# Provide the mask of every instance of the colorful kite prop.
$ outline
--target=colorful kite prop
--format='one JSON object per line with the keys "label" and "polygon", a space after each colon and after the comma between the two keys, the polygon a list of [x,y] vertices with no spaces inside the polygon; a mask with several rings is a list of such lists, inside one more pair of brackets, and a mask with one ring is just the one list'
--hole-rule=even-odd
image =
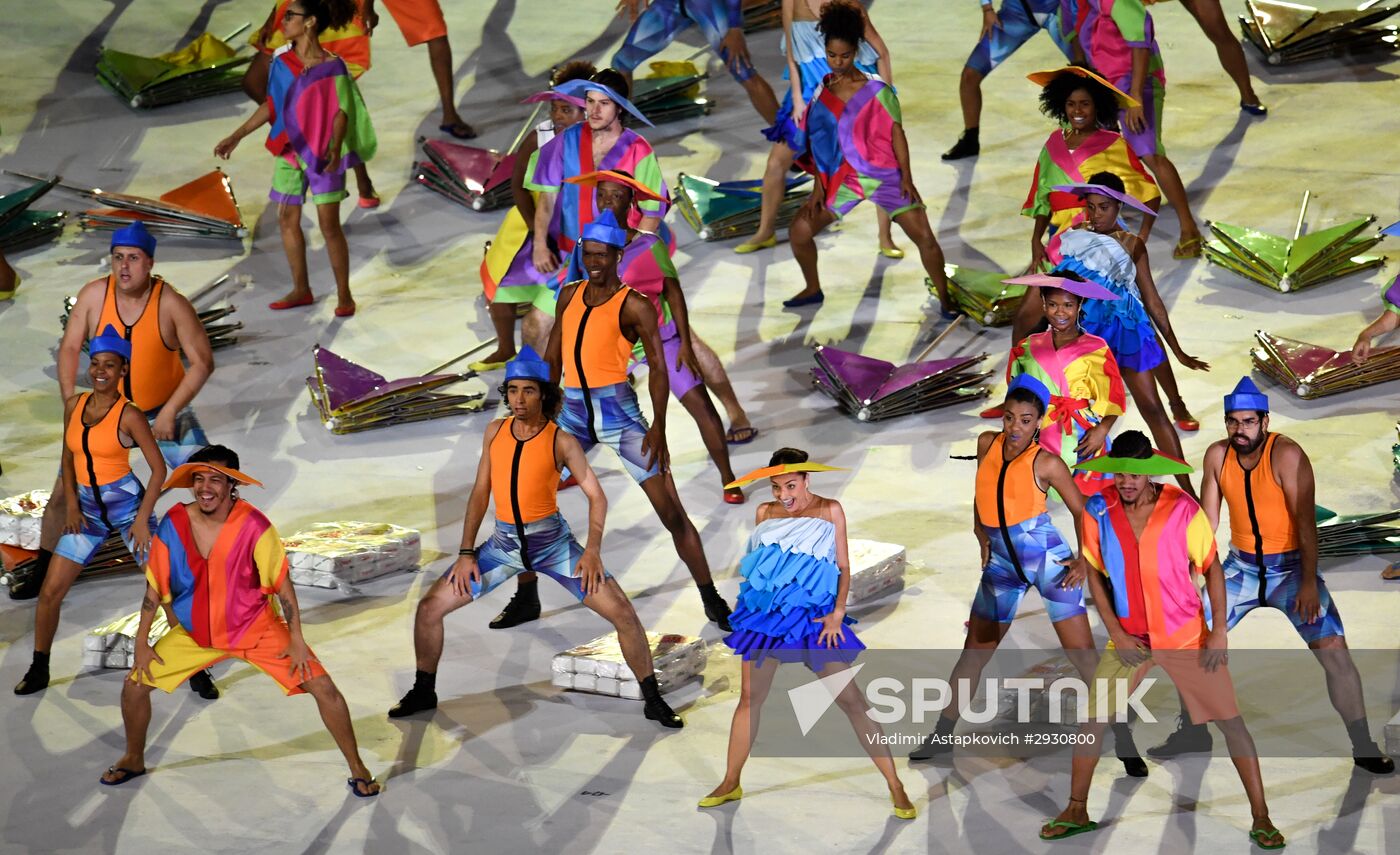
{"label": "colorful kite prop", "polygon": [[30,210],[33,204],[59,183],[59,177],[46,179],[35,179],[36,183],[0,197],[0,252],[14,252],[42,244],[57,238],[61,232],[67,215],[61,212]]}
{"label": "colorful kite prop", "polygon": [[1318,557],[1340,557],[1391,552],[1400,552],[1400,526],[1394,525],[1400,518],[1400,509],[1389,510],[1372,513],[1340,515],[1322,506],[1316,506],[1317,536]]}
{"label": "colorful kite prop", "polygon": [[227,44],[250,25],[246,23],[222,40],[205,32],[179,50],[153,56],[133,54],[100,47],[96,70],[98,81],[132,108],[152,108],[240,90],[245,66],[251,62],[252,54],[248,52],[239,55],[245,46],[234,48]]}
{"label": "colorful kite prop", "polygon": [[99,188],[85,188],[65,183],[60,179],[47,179],[8,169],[9,174],[40,182],[54,181],[54,185],[105,204],[111,208],[89,210],[79,215],[79,224],[88,229],[118,230],[140,219],[154,235],[239,240],[248,235],[229,178],[221,171],[216,169],[155,198],[105,191]]}
{"label": "colorful kite prop", "polygon": [[[748,235],[755,231],[759,222],[762,180],[719,182],[702,177],[679,173],[672,201],[683,218],[703,241],[720,241]],[[787,228],[810,194],[810,175],[787,177],[785,195],[780,205],[775,228]]]}
{"label": "colorful kite prop", "polygon": [[[948,280],[949,294],[959,311],[981,325],[995,327],[1010,324],[1027,289],[1025,285],[1007,284],[1008,274],[997,271],[986,271],[953,264],[945,264],[945,274]],[[925,283],[931,296],[937,297],[937,291],[931,280],[926,277]]]}
{"label": "colorful kite prop", "polygon": [[1352,359],[1350,351],[1338,351],[1319,345],[1257,331],[1255,335],[1257,345],[1250,350],[1254,366],[1263,373],[1290,390],[1299,398],[1311,399],[1367,387],[1400,378],[1400,345],[1373,349],[1365,363],[1358,365]]}
{"label": "colorful kite prop", "polygon": [[1209,221],[1208,225],[1215,238],[1205,244],[1205,255],[1209,260],[1262,285],[1284,293],[1298,290],[1382,264],[1382,257],[1362,254],[1376,245],[1382,237],[1379,233],[1362,234],[1377,219],[1372,216],[1357,219],[1311,233],[1303,234],[1305,218],[1311,196],[1310,191],[1305,191],[1292,238],[1288,239],[1250,228]]}
{"label": "colorful kite prop", "polygon": [[[684,61],[656,61],[649,63],[651,73],[634,81],[631,102],[654,125],[707,115],[713,108],[714,102],[700,95],[700,85],[709,75],[698,69],[692,60],[709,51],[708,45]],[[630,125],[635,124],[629,116],[624,120]]]}
{"label": "colorful kite prop", "polygon": [[1321,10],[1317,8],[1280,0],[1245,0],[1245,14],[1239,18],[1242,33],[1260,52],[1271,65],[1293,64],[1348,53],[1387,52],[1396,50],[1398,32],[1395,26],[1374,26],[1395,13],[1400,7],[1394,4],[1381,5],[1379,0],[1367,0],[1354,9]]}
{"label": "colorful kite prop", "polygon": [[389,381],[386,377],[317,345],[313,350],[313,375],[306,380],[313,401],[324,425],[334,434],[344,434],[401,424],[482,411],[485,406],[484,393],[448,394],[436,391],[476,376],[476,372],[442,374],[438,372],[495,343],[492,339],[421,375]]}

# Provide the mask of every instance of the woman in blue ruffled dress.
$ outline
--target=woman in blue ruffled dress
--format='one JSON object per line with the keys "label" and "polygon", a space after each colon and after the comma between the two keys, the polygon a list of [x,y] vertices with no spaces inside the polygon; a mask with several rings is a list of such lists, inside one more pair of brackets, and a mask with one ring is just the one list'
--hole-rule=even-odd
{"label": "woman in blue ruffled dress", "polygon": [[[825,40],[817,26],[825,0],[782,0],[782,13],[786,66],[783,76],[790,84],[773,125],[763,131],[765,137],[773,143],[763,178],[759,226],[755,234],[734,248],[737,253],[744,254],[776,246],[776,220],[785,191],[786,177],[796,157],[807,151],[806,137],[801,128],[805,108],[815,96],[825,77],[833,72],[827,60]],[[893,88],[892,66],[888,49],[866,13],[864,39],[859,46],[855,67],[868,76],[875,76]],[[890,217],[877,208],[880,253],[889,258],[901,259],[905,253],[893,243]]]}
{"label": "woman in blue ruffled dress", "polygon": [[[1120,300],[1084,300],[1080,323],[1083,330],[1105,340],[1122,372],[1123,380],[1160,449],[1179,458],[1184,457],[1180,442],[1171,420],[1184,430],[1200,429],[1182,401],[1162,344],[1163,339],[1182,366],[1195,370],[1209,370],[1209,364],[1186,353],[1180,346],[1152,277],[1145,244],[1135,234],[1119,229],[1119,214],[1123,204],[1131,201],[1119,176],[1109,172],[1093,173],[1087,184],[1062,186],[1055,189],[1080,195],[1085,199],[1086,222],[1057,233],[1046,250],[1056,265],[1051,274],[1071,273],[1109,289],[1119,296]],[[1173,404],[1170,418],[1157,389],[1159,385]],[[1195,495],[1188,476],[1179,474],[1178,481],[1189,494]]]}
{"label": "woman in blue ruffled dress", "polygon": [[[769,466],[741,478],[736,484],[769,478],[775,500],[758,506],[755,527],[739,569],[744,579],[730,623],[734,631],[724,640],[743,659],[741,693],[731,726],[725,778],[698,806],[706,809],[743,798],[740,776],[755,737],[758,715],[780,662],[802,663],[823,678],[846,669],[865,647],[848,627],[844,609],[850,582],[845,515],[839,502],[815,495],[809,489],[809,472],[832,470],[829,466],[808,462],[807,452],[786,447],[772,454]],[[892,757],[881,739],[882,730],[867,714],[865,699],[854,682],[849,682],[834,701],[849,718],[858,738],[887,782],[896,818],[913,819],[917,813],[899,780]]]}

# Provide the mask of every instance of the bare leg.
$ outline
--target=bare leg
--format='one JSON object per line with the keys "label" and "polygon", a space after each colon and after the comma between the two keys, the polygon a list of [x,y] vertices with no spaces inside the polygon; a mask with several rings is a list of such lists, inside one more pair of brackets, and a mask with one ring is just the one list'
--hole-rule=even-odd
{"label": "bare leg", "polygon": [[554,316],[536,307],[532,307],[525,317],[522,323],[522,341],[532,347],[540,354],[545,353],[554,322]]}
{"label": "bare leg", "polygon": [[1215,46],[1221,66],[1232,79],[1237,87],[1241,102],[1252,106],[1261,103],[1252,87],[1252,82],[1240,41],[1231,31],[1219,0],[1183,0],[1182,4],[1194,18],[1205,34]]}
{"label": "bare leg", "polygon": [[8,292],[14,289],[18,276],[14,269],[5,258],[2,252],[0,252],[0,293]]}
{"label": "bare leg", "polygon": [[63,510],[66,506],[66,488],[63,479],[58,477],[53,487],[41,521],[41,527],[40,548],[52,552],[61,538],[65,514]]}
{"label": "bare leg", "polygon": [[50,561],[48,572],[45,578],[36,604],[34,650],[41,653],[50,652],[59,622],[62,601],[73,583],[82,570],[81,566],[70,560],[55,554]]}
{"label": "bare leg", "polygon": [[1309,646],[1324,669],[1329,699],[1345,724],[1350,724],[1366,716],[1362,681],[1344,637],[1332,636],[1309,643]]}
{"label": "bare leg", "polygon": [[[1167,400],[1172,419],[1182,421],[1195,422],[1194,417],[1186,406],[1178,388],[1170,358],[1165,358],[1163,362],[1151,371],[1155,381],[1160,387]],[[1158,342],[1160,347],[1161,343],[1159,335]]]}
{"label": "bare leg", "polygon": [[941,303],[945,311],[950,311],[954,308],[949,294],[944,265],[944,258],[928,219],[926,211],[923,207],[903,212],[896,217],[895,221],[918,248],[923,266],[927,274],[935,286]]}
{"label": "bare leg", "polygon": [[1099,657],[1086,614],[1073,617],[1055,622],[1052,625],[1067,656],[1087,685],[1091,685],[1098,662]]}
{"label": "bare leg", "polygon": [[[323,722],[345,758],[352,778],[372,781],[373,776],[364,764],[358,752],[357,743],[347,704],[342,694],[328,675],[321,675],[302,683],[300,687],[315,699]],[[366,789],[364,784],[359,785],[361,794],[377,793],[380,788],[378,782],[372,782]]]}
{"label": "bare leg", "polygon": [[950,689],[948,704],[941,713],[942,718],[956,721],[960,714],[960,702],[958,696],[958,688],[965,679],[975,696],[977,683],[992,654],[1010,629],[1010,623],[1003,624],[971,613],[963,651],[948,678]]}
{"label": "bare leg", "polygon": [[430,673],[436,673],[442,652],[444,640],[443,620],[446,615],[472,602],[470,591],[464,595],[457,594],[446,579],[440,578],[431,586],[418,605],[414,625],[414,641],[416,664],[418,670]]}
{"label": "bare leg", "polygon": [[761,195],[760,222],[757,231],[744,243],[751,244],[765,242],[775,236],[777,215],[786,191],[786,175],[795,158],[793,151],[784,143],[775,143],[770,151],[763,179]]}
{"label": "bare leg", "polygon": [[689,390],[680,401],[682,405],[694,420],[700,432],[708,453],[718,469],[722,486],[736,480],[731,467],[723,425],[706,389],[702,385]]}
{"label": "bare leg", "polygon": [[1176,168],[1169,158],[1161,154],[1142,156],[1141,161],[1151,170],[1162,190],[1179,218],[1182,241],[1200,237],[1200,233],[1192,214],[1184,185]]}
{"label": "bare leg", "polygon": [[[1214,722],[1226,739],[1230,754],[1246,792],[1253,817],[1252,830],[1272,831],[1278,842],[1282,842],[1284,836],[1277,831],[1270,820],[1256,748],[1242,718],[1238,716],[1231,720]],[[1271,844],[1276,841],[1266,837],[1265,841]]]}
{"label": "bare leg", "polygon": [[464,127],[467,137],[473,137],[477,134],[460,116],[455,106],[452,52],[446,35],[430,40],[427,44],[432,73],[439,92],[442,107],[442,125]]}
{"label": "bare leg", "polygon": [[711,573],[698,532],[686,514],[669,472],[663,472],[640,483],[659,518],[672,537],[679,557],[686,565],[697,586],[712,584]]}
{"label": "bare leg", "polygon": [[280,300],[291,301],[301,300],[312,296],[308,278],[305,237],[301,224],[302,205],[279,204],[278,209],[279,226],[285,253],[289,264],[293,289]]}
{"label": "bare leg", "polygon": [[517,304],[512,303],[492,302],[488,310],[497,342],[496,349],[489,355],[482,358],[480,362],[493,363],[506,361],[516,356],[515,329],[517,313]]}
{"label": "bare leg", "polygon": [[[895,807],[908,809],[913,807],[898,776],[895,765],[887,746],[878,738],[884,734],[880,726],[869,717],[865,699],[853,680],[847,684],[836,698],[835,702],[847,716],[863,747],[885,779]],[[830,663],[819,672],[823,678],[848,669],[848,665],[841,663]]]}
{"label": "bare leg", "polygon": [[766,124],[771,126],[775,121],[779,107],[779,103],[771,86],[762,75],[756,73],[741,84],[747,93],[752,105]]}
{"label": "bare leg", "polygon": [[[1153,374],[1134,371],[1122,367],[1122,376],[1142,418],[1146,422],[1158,448],[1177,459],[1184,459],[1184,454],[1177,434],[1173,427],[1159,396]],[[1194,498],[1196,494],[1188,475],[1177,475],[1178,482],[1185,491]]]}
{"label": "bare leg", "polygon": [[706,386],[719,400],[720,404],[724,407],[732,429],[750,427],[750,421],[746,412],[739,401],[725,369],[716,354],[705,341],[692,330],[692,349],[696,356]]}
{"label": "bare leg", "polygon": [[[125,733],[126,751],[116,762],[113,768],[136,772],[145,771],[144,753],[151,714],[151,694],[154,688],[132,681],[129,677],[122,682],[121,709]],[[104,772],[101,779],[109,781],[117,780],[121,773]]]}
{"label": "bare leg", "polygon": [[654,668],[651,652],[644,628],[633,607],[615,579],[607,578],[599,589],[584,598],[583,604],[609,622],[617,632],[620,649],[627,664],[639,683],[654,674]]}
{"label": "bare leg", "polygon": [[810,206],[804,206],[791,224],[789,231],[789,242],[803,275],[805,288],[791,299],[799,299],[812,296],[821,292],[821,288],[817,265],[817,252],[814,237],[837,219],[827,206],[823,205],[814,213]]}
{"label": "bare leg", "polygon": [[721,783],[708,795],[718,797],[733,791],[740,783],[741,774],[748,757],[758,729],[761,709],[770,689],[779,663],[777,659],[768,658],[759,666],[748,660],[742,663],[741,680],[741,695],[733,716],[728,744],[726,773]]}
{"label": "bare leg", "polygon": [[318,220],[337,287],[337,311],[354,310],[355,303],[350,291],[348,246],[340,221],[340,207],[338,202],[317,205]]}
{"label": "bare leg", "polygon": [[[1082,826],[1090,821],[1087,809],[1087,800],[1092,778],[1100,756],[1100,746],[1107,723],[1090,720],[1081,725],[1080,732],[1085,738],[1073,748],[1070,796],[1067,807],[1054,819]],[[1048,824],[1041,829],[1041,838],[1052,839],[1066,834],[1069,830],[1063,827],[1052,827]]]}
{"label": "bare leg", "polygon": [[879,237],[879,244],[882,251],[902,252],[892,237],[890,216],[882,209],[877,208],[877,225]]}
{"label": "bare leg", "polygon": [[959,84],[959,96],[965,129],[974,129],[979,127],[983,101],[980,86],[984,76],[979,72],[969,66],[964,66],[961,73]]}
{"label": "bare leg", "polygon": [[365,163],[359,163],[353,169],[356,182],[358,196],[362,199],[377,199],[378,195],[374,187]]}

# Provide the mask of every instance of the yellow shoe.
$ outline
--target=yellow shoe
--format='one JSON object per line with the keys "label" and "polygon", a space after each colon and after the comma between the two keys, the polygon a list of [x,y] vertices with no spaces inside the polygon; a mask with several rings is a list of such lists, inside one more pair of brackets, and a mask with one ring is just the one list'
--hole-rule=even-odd
{"label": "yellow shoe", "polygon": [[743,796],[742,786],[736,786],[734,789],[727,793],[717,796],[708,796],[699,800],[698,807],[703,808],[710,808],[719,806],[731,801],[735,801],[740,800]]}
{"label": "yellow shoe", "polygon": [[[917,816],[917,809],[914,807],[906,808],[901,808],[896,805],[893,808],[893,815],[897,818],[903,820],[914,820]],[[893,795],[892,798],[891,796],[893,806]]]}
{"label": "yellow shoe", "polygon": [[468,364],[468,369],[478,373],[500,369],[506,366],[507,361],[491,362],[480,361]]}
{"label": "yellow shoe", "polygon": [[8,290],[0,291],[0,300],[7,300],[13,298],[22,282],[22,279],[17,273],[15,279],[13,286]]}
{"label": "yellow shoe", "polygon": [[905,258],[905,252],[901,249],[897,247],[889,248],[880,247],[878,250],[879,254],[885,258],[897,260]]}
{"label": "yellow shoe", "polygon": [[759,242],[748,242],[742,243],[734,248],[735,254],[748,254],[765,249],[772,248],[777,245],[777,240],[775,236]]}

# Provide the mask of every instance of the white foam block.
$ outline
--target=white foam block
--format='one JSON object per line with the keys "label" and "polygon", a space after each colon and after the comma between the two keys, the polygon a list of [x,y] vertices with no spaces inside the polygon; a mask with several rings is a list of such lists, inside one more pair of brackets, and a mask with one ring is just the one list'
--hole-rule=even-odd
{"label": "white foam block", "polygon": [[396,572],[416,569],[421,561],[421,538],[418,531],[385,523],[367,523],[355,521],[318,523],[285,539],[292,584],[310,587],[336,588],[347,594],[356,593],[355,584]]}
{"label": "white foam block", "polygon": [[851,571],[851,577],[847,601],[848,605],[874,597],[891,588],[898,586],[902,581],[907,567],[905,547],[894,544],[862,539],[849,539],[848,544],[848,553]]}
{"label": "white foam block", "polygon": [[[117,619],[106,625],[93,629],[84,639],[83,663],[85,667],[98,668],[129,669],[134,666],[135,635],[139,626],[140,612],[135,612]],[[160,609],[153,620],[148,635],[149,642],[153,645],[169,631],[164,611]]]}
{"label": "white foam block", "polygon": [[0,543],[30,550],[38,550],[40,543],[40,529],[44,510],[49,500],[50,494],[48,490],[36,489],[0,500]]}
{"label": "white foam block", "polygon": [[[640,687],[622,655],[616,633],[610,633],[556,655],[551,665],[553,684],[565,688],[631,699],[641,699]],[[647,633],[658,684],[663,693],[699,676],[707,660],[707,648],[701,638],[689,636]],[[565,682],[571,675],[572,686]]]}

